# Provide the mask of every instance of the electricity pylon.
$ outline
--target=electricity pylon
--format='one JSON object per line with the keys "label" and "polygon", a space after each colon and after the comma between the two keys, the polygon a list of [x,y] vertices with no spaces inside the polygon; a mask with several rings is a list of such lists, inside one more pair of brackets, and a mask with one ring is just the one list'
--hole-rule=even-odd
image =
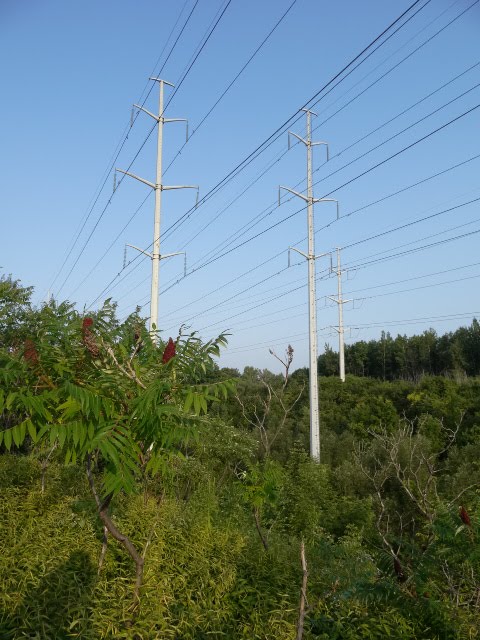
{"label": "electricity pylon", "polygon": [[336,252],[337,259],[336,268],[332,270],[337,276],[337,298],[330,296],[327,297],[338,305],[339,322],[338,327],[332,327],[338,332],[339,340],[339,368],[340,378],[342,382],[345,382],[345,366],[344,343],[343,305],[351,300],[342,299],[342,274],[340,256],[341,249],[337,247]]}
{"label": "electricity pylon", "polygon": [[164,85],[175,86],[161,78],[149,78],[159,83],[159,111],[157,116],[142,106],[134,105],[134,107],[144,112],[154,119],[158,124],[156,171],[156,179],[153,183],[127,171],[119,169],[114,170],[136,179],[151,188],[155,191],[154,226],[152,252],[148,252],[132,245],[127,245],[132,247],[151,258],[152,262],[151,294],[150,309],[150,331],[153,339],[156,343],[158,327],[159,270],[160,260],[178,255],[183,252],[160,254],[161,224],[161,213],[162,191],[187,188],[193,188],[197,190],[197,201],[198,203],[198,186],[189,185],[167,186],[162,183],[163,130],[163,124],[170,122],[187,122],[187,141],[188,139],[188,123],[186,119],[180,118],[165,118],[163,114],[164,110]]}
{"label": "electricity pylon", "polygon": [[338,201],[331,198],[314,198],[313,193],[312,170],[312,146],[324,145],[327,147],[327,161],[329,158],[327,142],[311,142],[311,115],[317,115],[307,109],[303,109],[306,114],[306,139],[292,132],[288,131],[289,148],[291,135],[304,144],[307,151],[307,195],[303,194],[284,186],[279,186],[279,205],[280,203],[280,190],[284,189],[307,202],[308,254],[294,247],[290,248],[303,256],[308,262],[308,290],[309,312],[309,387],[310,409],[310,456],[319,463],[320,458],[319,400],[318,395],[318,368],[317,359],[318,355],[317,336],[316,301],[315,281],[316,275],[315,261],[319,256],[315,256],[314,239],[314,203],[329,201],[337,202],[337,217],[338,215]]}

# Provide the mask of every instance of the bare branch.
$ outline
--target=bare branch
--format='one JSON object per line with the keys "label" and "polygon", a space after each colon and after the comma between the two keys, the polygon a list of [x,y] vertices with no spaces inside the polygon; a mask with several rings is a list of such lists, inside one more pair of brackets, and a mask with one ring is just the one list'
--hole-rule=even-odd
{"label": "bare branch", "polygon": [[300,599],[299,610],[299,616],[297,626],[297,633],[296,640],[302,640],[303,636],[305,613],[306,613],[307,595],[308,569],[305,554],[305,545],[302,539],[300,547],[300,554],[302,570],[302,582]]}

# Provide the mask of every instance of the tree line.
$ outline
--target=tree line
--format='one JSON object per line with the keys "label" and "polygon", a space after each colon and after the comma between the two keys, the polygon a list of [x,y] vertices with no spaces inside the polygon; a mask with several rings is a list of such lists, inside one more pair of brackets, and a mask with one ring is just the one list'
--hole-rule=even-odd
{"label": "tree line", "polygon": [[[432,328],[419,335],[408,336],[400,334],[393,338],[390,333],[383,331],[379,340],[359,341],[345,345],[345,362],[346,372],[356,376],[373,377],[385,380],[419,380],[423,375],[448,376],[480,376],[480,323],[474,318],[469,326],[461,327],[454,331],[439,335]],[[318,370],[320,375],[326,376],[339,375],[338,353],[327,343],[324,352],[318,359]]]}

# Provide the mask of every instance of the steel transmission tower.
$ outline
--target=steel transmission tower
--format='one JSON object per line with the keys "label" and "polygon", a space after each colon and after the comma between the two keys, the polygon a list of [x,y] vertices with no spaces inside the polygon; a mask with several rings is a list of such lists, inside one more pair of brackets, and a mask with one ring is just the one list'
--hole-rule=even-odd
{"label": "steel transmission tower", "polygon": [[188,121],[183,118],[165,118],[163,114],[164,110],[164,85],[174,87],[174,85],[160,78],[149,78],[159,83],[159,108],[157,116],[138,104],[133,106],[146,113],[158,123],[156,173],[156,179],[153,183],[127,171],[119,169],[114,170],[134,178],[153,189],[155,193],[154,224],[152,253],[145,251],[133,245],[127,245],[137,250],[151,258],[152,262],[151,294],[150,309],[150,330],[153,341],[157,340],[158,322],[159,276],[160,260],[185,253],[181,252],[166,254],[160,254],[162,191],[167,190],[193,188],[197,190],[197,203],[198,201],[198,186],[188,185],[167,186],[162,183],[163,130],[164,123],[173,122],[187,122],[187,141],[188,139]]}
{"label": "steel transmission tower", "polygon": [[332,327],[338,332],[339,340],[339,368],[340,378],[344,383],[345,379],[345,366],[344,341],[343,305],[351,300],[342,299],[342,275],[340,253],[341,249],[337,247],[336,250],[336,268],[332,270],[337,276],[337,298],[330,296],[327,297],[338,305],[339,322],[338,327]]}
{"label": "steel transmission tower", "polygon": [[316,268],[315,261],[321,255],[315,255],[314,240],[314,203],[329,201],[337,202],[337,217],[338,215],[338,203],[335,199],[327,198],[313,198],[312,171],[312,146],[325,145],[327,149],[327,160],[329,159],[328,142],[311,142],[311,115],[316,115],[311,110],[303,109],[306,114],[306,139],[292,132],[288,131],[289,149],[290,147],[290,135],[294,137],[305,145],[307,152],[307,195],[303,194],[284,186],[279,186],[279,204],[280,202],[280,190],[283,189],[303,199],[307,204],[308,250],[308,254],[294,247],[289,248],[295,251],[304,257],[308,263],[308,292],[309,314],[309,387],[310,409],[310,454],[313,459],[319,462],[320,458],[319,402],[318,395],[318,374],[317,355],[318,357],[316,306]]}

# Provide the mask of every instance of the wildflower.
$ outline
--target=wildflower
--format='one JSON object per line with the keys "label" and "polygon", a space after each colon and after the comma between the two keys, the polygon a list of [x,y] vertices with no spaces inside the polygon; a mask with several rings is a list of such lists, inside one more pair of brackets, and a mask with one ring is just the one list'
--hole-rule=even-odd
{"label": "wildflower", "polygon": [[34,343],[31,339],[26,339],[24,345],[24,356],[27,361],[32,364],[36,364],[38,361],[38,353],[36,347]]}
{"label": "wildflower", "polygon": [[82,341],[85,346],[89,352],[93,357],[97,357],[99,354],[99,349],[96,343],[93,335],[89,327],[93,326],[93,319],[89,317],[83,318],[82,327]]}
{"label": "wildflower", "polygon": [[471,521],[468,513],[465,508],[466,507],[461,506],[459,510],[459,515],[464,524],[470,527],[471,525]]}
{"label": "wildflower", "polygon": [[176,354],[176,345],[172,339],[171,337],[170,337],[164,351],[162,358],[162,362],[165,364],[169,362]]}

